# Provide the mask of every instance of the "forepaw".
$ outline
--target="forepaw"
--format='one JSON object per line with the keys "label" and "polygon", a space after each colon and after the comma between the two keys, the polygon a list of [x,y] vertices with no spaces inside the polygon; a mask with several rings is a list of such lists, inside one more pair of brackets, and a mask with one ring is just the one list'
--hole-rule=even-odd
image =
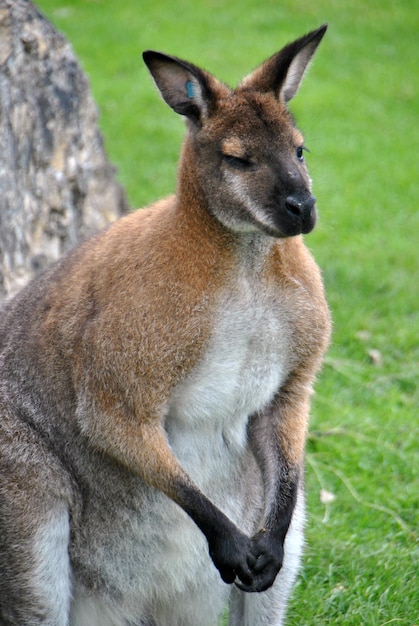
{"label": "forepaw", "polygon": [[242,580],[235,581],[236,586],[243,591],[248,592],[261,592],[265,591],[272,586],[278,573],[282,566],[283,558],[283,545],[279,542],[274,540],[270,532],[263,529],[250,539],[250,548],[246,558],[247,563],[251,576],[252,580],[250,584]]}

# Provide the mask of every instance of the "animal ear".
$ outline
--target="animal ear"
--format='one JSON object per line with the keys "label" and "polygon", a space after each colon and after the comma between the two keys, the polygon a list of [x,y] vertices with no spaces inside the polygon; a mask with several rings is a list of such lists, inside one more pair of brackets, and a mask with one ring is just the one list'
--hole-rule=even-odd
{"label": "animal ear", "polygon": [[315,52],[327,29],[327,23],[317,30],[313,31],[291,43],[263,63],[253,72],[243,80],[239,87],[242,89],[263,92],[274,92],[275,96],[281,99],[286,103],[294,97],[301,83],[302,79]]}
{"label": "animal ear", "polygon": [[214,91],[211,87],[211,83],[216,81],[210,75],[193,65],[180,59],[150,50],[143,53],[143,58],[165,102],[178,114],[186,116],[194,122],[200,122],[204,118],[209,117],[215,101]]}

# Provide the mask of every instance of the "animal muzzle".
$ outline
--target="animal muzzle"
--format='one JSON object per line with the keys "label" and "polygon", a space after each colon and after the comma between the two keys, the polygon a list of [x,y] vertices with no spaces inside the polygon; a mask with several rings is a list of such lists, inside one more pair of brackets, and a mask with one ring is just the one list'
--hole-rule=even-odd
{"label": "animal muzzle", "polygon": [[316,199],[313,195],[305,193],[298,193],[287,196],[285,203],[285,208],[290,219],[301,233],[306,234],[310,232],[314,228],[316,221],[316,206],[315,208]]}

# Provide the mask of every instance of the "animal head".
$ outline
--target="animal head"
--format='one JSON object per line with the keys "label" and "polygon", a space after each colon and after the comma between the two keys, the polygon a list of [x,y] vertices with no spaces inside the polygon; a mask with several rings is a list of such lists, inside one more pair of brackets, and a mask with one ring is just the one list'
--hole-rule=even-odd
{"label": "animal head", "polygon": [[188,130],[180,172],[180,182],[192,186],[194,195],[203,199],[208,210],[226,227],[237,232],[261,232],[274,237],[288,237],[310,232],[316,223],[315,199],[311,192],[311,182],[304,159],[304,141],[287,107],[288,103],[295,95],[310,61],[326,30],[324,26],[291,43],[263,63],[243,80],[236,89],[231,89],[207,72],[183,60],[154,51],[145,52],[143,57],[164,100],[173,110],[187,118]]}

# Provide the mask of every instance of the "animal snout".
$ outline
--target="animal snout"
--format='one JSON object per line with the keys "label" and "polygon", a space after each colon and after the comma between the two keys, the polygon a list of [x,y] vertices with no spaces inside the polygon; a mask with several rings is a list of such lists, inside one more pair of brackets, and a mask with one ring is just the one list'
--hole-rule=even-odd
{"label": "animal snout", "polygon": [[286,199],[285,203],[286,205],[286,209],[291,213],[299,217],[311,212],[316,202],[316,198],[312,195],[295,194],[297,195],[289,195]]}
{"label": "animal snout", "polygon": [[316,220],[316,211],[315,207],[316,199],[312,194],[299,194],[288,195],[285,201],[285,206],[288,214],[298,221],[301,227],[301,233],[309,233],[314,227]]}

